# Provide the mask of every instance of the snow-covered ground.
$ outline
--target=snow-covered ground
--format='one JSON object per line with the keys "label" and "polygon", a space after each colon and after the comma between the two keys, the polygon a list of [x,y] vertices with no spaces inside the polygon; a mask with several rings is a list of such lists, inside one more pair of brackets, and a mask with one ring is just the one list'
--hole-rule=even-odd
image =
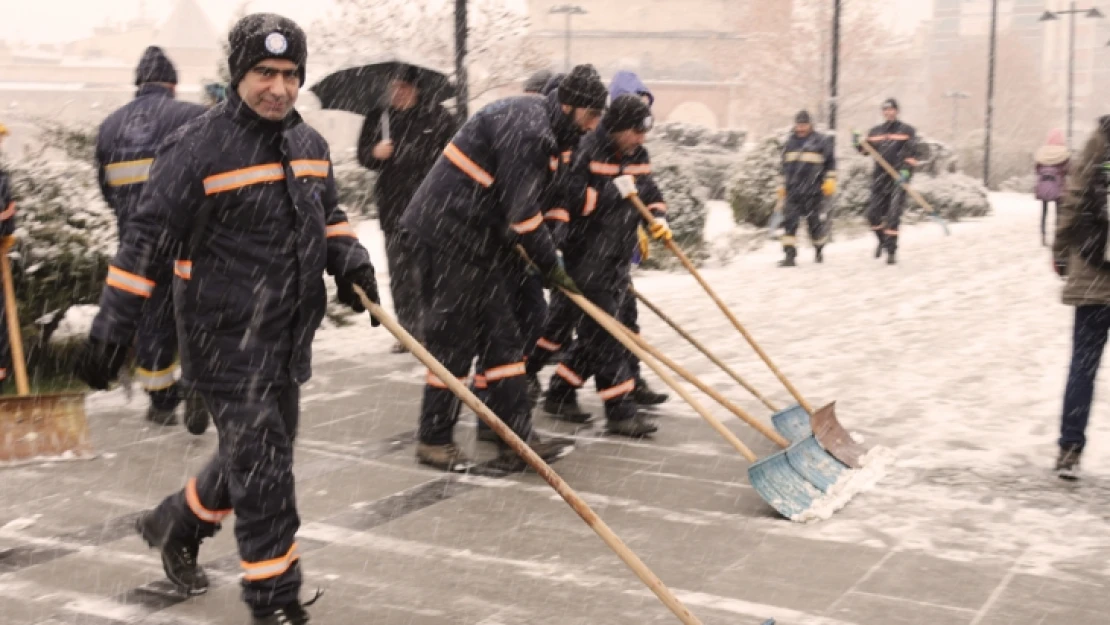
{"label": "snow-covered ground", "polygon": [[[1061,399],[1069,356],[1071,309],[1059,303],[1060,282],[1050,270],[1049,253],[1039,243],[1039,205],[1026,195],[994,194],[995,215],[972,222],[952,224],[949,237],[933,222],[904,227],[898,266],[873,259],[874,239],[836,240],[826,251],[826,264],[816,266],[804,249],[797,269],[774,267],[781,253],[776,243],[704,272],[706,277],[812,404],[836,401],[840,419],[868,443],[889,446],[896,456],[884,479],[828,521],[807,526],[778,523],[775,531],[818,539],[924,551],[954,559],[982,558],[982,554],[1018,556],[1017,571],[1068,577],[1070,563],[1089,562],[1110,552],[1110,537],[1105,520],[1110,514],[1110,433],[1105,400],[1096,402],[1082,481],[1072,486],[1051,476]],[[645,272],[636,277],[635,286],[781,405],[790,403],[787,395],[688,274]],[[640,311],[644,337],[734,399],[744,398],[742,390],[645,310]],[[362,321],[354,328],[322,332],[317,352],[321,359],[383,349],[393,339]],[[682,427],[704,428],[692,411],[673,400],[666,409]],[[396,381],[420,384],[423,370],[413,363],[396,372]],[[360,229],[382,267],[379,235],[369,222]],[[714,238],[725,235],[728,227],[711,218]],[[742,403],[758,415],[768,413],[752,400]]]}

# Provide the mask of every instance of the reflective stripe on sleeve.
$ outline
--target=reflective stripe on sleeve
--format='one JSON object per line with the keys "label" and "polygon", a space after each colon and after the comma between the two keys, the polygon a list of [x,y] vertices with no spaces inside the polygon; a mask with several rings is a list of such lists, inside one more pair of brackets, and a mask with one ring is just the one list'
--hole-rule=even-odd
{"label": "reflective stripe on sleeve", "polygon": [[108,186],[117,187],[147,182],[154,158],[146,158],[137,160],[116,162],[104,166],[105,178]]}
{"label": "reflective stripe on sleeve", "polygon": [[545,219],[554,221],[569,222],[570,218],[569,212],[565,209],[557,208],[548,211],[545,215]]}
{"label": "reflective stripe on sleeve", "polygon": [[444,150],[444,156],[457,167],[482,186],[488,188],[493,184],[494,180],[493,176],[487,172],[465,154],[453,143],[449,143]]}
{"label": "reflective stripe on sleeve", "polygon": [[597,204],[598,192],[592,187],[587,187],[586,192],[585,204],[582,212],[584,216],[587,216],[595,210]]}
{"label": "reflective stripe on sleeve", "polygon": [[326,226],[326,237],[329,238],[343,236],[348,237],[357,238],[354,228],[347,222],[341,222]]}
{"label": "reflective stripe on sleeve", "polygon": [[283,180],[285,176],[285,171],[280,163],[269,163],[231,171],[207,177],[203,182],[206,195],[212,195],[218,193],[234,190],[252,185]]}
{"label": "reflective stripe on sleeve", "polygon": [[538,213],[530,218],[520,222],[511,225],[511,228],[518,234],[526,234],[536,230],[543,224],[544,216]]}
{"label": "reflective stripe on sleeve", "polygon": [[327,178],[330,166],[330,161],[326,160],[309,160],[294,160],[289,163],[296,177],[312,177]]}
{"label": "reflective stripe on sleeve", "polygon": [[155,284],[154,282],[141,276],[126,271],[110,265],[106,282],[107,285],[138,296],[146,298],[150,298],[152,294]]}
{"label": "reflective stripe on sleeve", "polygon": [[186,260],[179,260],[174,262],[174,273],[176,276],[185,280],[191,280],[193,264],[192,261]]}

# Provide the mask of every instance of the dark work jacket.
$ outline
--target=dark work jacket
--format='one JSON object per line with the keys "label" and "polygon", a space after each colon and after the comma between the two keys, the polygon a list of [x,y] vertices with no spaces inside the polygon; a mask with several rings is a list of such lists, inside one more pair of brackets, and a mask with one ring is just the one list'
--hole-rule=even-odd
{"label": "dark work jacket", "polygon": [[385,160],[375,159],[372,155],[373,147],[382,140],[381,114],[367,117],[363,124],[358,143],[358,160],[364,166],[379,173],[374,192],[374,197],[382,230],[387,233],[395,231],[406,207],[427,174],[457,129],[456,118],[442,106],[436,105],[432,108],[419,104],[413,108],[405,111],[391,110],[389,114],[389,136],[394,146],[394,156]]}
{"label": "dark work jacket", "polygon": [[[16,207],[14,199],[10,176],[6,171],[0,170],[0,237],[8,236],[13,234],[15,229],[15,221]],[[0,294],[0,302],[2,302],[2,294]]]}
{"label": "dark work jacket", "polygon": [[832,137],[810,132],[805,138],[792,133],[784,145],[782,157],[782,172],[784,180],[784,186],[788,195],[810,196],[822,194],[821,186],[826,178],[836,178],[836,164]]}
{"label": "dark work jacket", "polygon": [[186,122],[204,113],[206,109],[200,105],[175,100],[169,88],[155,84],[145,84],[140,86],[134,99],[108,116],[99,127],[96,148],[96,156],[100,188],[106,201],[116,214],[117,224],[121,231],[130,215],[135,211],[149,174],[155,152],[164,139]]}
{"label": "dark work jacket", "polygon": [[600,124],[596,130],[586,135],[576,150],[562,191],[565,195],[564,204],[569,216],[566,236],[561,245],[568,272],[580,286],[588,288],[610,288],[627,273],[637,242],[637,227],[644,222],[642,216],[632,202],[623,198],[612,181],[617,175],[634,175],[639,198],[655,216],[665,216],[667,206],[652,176],[650,158],[646,148],[639,147],[627,154],[619,154],[606,129]]}
{"label": "dark work jacket", "polygon": [[405,230],[428,245],[471,262],[492,267],[515,254],[513,247],[519,243],[543,272],[549,271],[557,262],[556,250],[548,229],[543,226],[549,186],[558,167],[560,152],[574,145],[565,131],[570,122],[560,108],[556,93],[543,98],[529,95],[502,99],[484,107],[465,123],[437,161],[408,206],[401,222]]}
{"label": "dark work jacket", "polygon": [[135,333],[137,320],[155,285],[172,278],[184,381],[201,390],[252,395],[289,384],[303,384],[311,377],[311,342],[325,311],[326,295],[322,272],[340,276],[371,262],[340,209],[327,142],[294,111],[280,123],[261,119],[232,92],[227,100],[173,133],[159,150],[138,208],[123,236],[118,252],[111,265],[91,335],[107,342],[128,345]]}
{"label": "dark work jacket", "polygon": [[[896,171],[909,167],[904,161],[909,158],[914,158],[916,147],[916,134],[913,127],[899,120],[891,122],[886,122],[871,129],[865,138],[876,150]],[[890,178],[889,174],[876,161],[872,176]],[[859,152],[866,154],[861,145]]]}

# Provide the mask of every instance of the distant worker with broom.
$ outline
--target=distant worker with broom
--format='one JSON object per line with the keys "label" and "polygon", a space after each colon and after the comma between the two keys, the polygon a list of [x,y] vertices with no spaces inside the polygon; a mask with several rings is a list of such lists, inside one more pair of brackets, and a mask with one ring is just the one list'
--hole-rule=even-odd
{"label": "distant worker with broom", "polygon": [[905,200],[903,185],[908,183],[912,175],[912,168],[919,164],[914,156],[916,148],[916,133],[914,128],[898,119],[899,106],[895,98],[889,98],[882,103],[882,112],[885,119],[884,123],[872,128],[862,140],[858,133],[853,133],[853,146],[862,153],[867,154],[860,142],[866,140],[901,176],[896,181],[877,161],[873,170],[870,202],[867,217],[878,240],[874,258],[880,258],[885,249],[887,253],[887,264],[895,265],[899,233],[899,227]]}
{"label": "distant worker with broom", "polygon": [[[9,173],[0,168],[0,254],[7,254],[14,243],[15,218],[16,210]],[[2,393],[7,379],[11,376],[11,355],[4,309],[4,293],[0,289],[0,393]],[[8,134],[8,128],[0,123],[0,145]]]}
{"label": "distant worker with broom", "polygon": [[823,198],[835,194],[837,182],[836,164],[832,137],[823,135],[814,131],[809,113],[803,110],[795,115],[795,130],[787,140],[783,149],[781,171],[783,180],[777,194],[785,201],[782,241],[785,257],[778,265],[784,267],[793,267],[797,256],[796,233],[802,219],[806,219],[810,238],[815,248],[815,263],[823,263],[823,249],[827,241],[827,213],[823,206]]}

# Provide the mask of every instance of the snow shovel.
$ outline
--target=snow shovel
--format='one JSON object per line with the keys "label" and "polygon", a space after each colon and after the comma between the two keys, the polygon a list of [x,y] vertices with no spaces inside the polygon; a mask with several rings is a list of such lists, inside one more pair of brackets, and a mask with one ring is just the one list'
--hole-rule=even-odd
{"label": "snow shovel", "polygon": [[866,449],[856,443],[836,419],[831,407],[819,409],[813,418],[819,425],[815,427],[811,425],[811,417],[801,406],[795,405],[784,410],[769,401],[725,363],[633,287],[629,291],[673,329],[760,401],[774,413],[771,419],[776,430],[792,444],[805,441],[819,431],[821,436],[815,436],[823,448],[830,450],[833,456],[852,468],[859,468],[859,458],[866,453]]}
{"label": "snow shovel", "polygon": [[862,140],[859,145],[893,178],[901,184],[904,189],[921,207],[925,209],[928,217],[939,224],[944,231],[945,235],[951,235],[947,223],[919,192],[907,183],[902,181],[900,174],[883,158],[867,140]]}
{"label": "snow shovel", "polygon": [[[623,332],[649,354],[685,379],[774,443],[785,450],[765,459],[763,463],[773,465],[782,461],[780,456],[784,456],[790,467],[823,492],[828,492],[848,468],[845,464],[840,462],[823,449],[812,433],[796,441],[788,441],[779,433],[734,404],[714,389],[706,384],[689,371],[652,346],[648,342],[625,326],[621,325]],[[766,488],[767,482],[762,479],[757,489]]]}
{"label": "snow shovel", "polygon": [[379,306],[371,301],[360,287],[354,286],[355,290],[366,308],[400,342],[498,435],[541,477],[554,489],[602,540],[613,551],[684,625],[701,625],[701,621],[689,611],[673,593],[605,523],[571,487],[494,413],[461,382],[456,378],[417,341]]}
{"label": "snow shovel", "polygon": [[0,274],[2,274],[5,314],[18,397],[0,397],[0,462],[19,461],[52,456],[66,456],[83,457],[91,454],[85,410],[83,393],[62,393],[46,395],[31,395],[25,362],[16,301],[8,252],[11,245],[0,244]]}
{"label": "snow shovel", "polygon": [[[689,259],[672,240],[666,240],[665,245],[681,262],[768,367],[795,399],[806,415],[814,415],[815,411],[794,386],[778,368],[707,282]],[[831,432],[843,433],[843,436],[836,436],[828,439],[818,438],[818,442],[830,453],[840,461],[852,468],[860,468],[858,461],[860,454],[858,449],[843,449],[838,445],[845,440],[852,441],[851,437],[836,418],[834,404],[830,404],[828,411],[823,413],[823,428],[811,428],[811,433],[826,436]],[[633,203],[647,223],[651,223],[654,217],[633,189],[633,193],[626,197]],[[792,408],[782,412],[792,412]],[[796,419],[797,413],[792,413]]]}
{"label": "snow shovel", "polygon": [[[836,472],[831,468],[819,466],[819,462],[803,456],[815,455],[813,450],[806,451],[807,445],[800,445],[795,454],[799,466],[812,468],[815,474],[809,477],[798,470],[785,450],[761,460],[730,431],[694,398],[645,350],[629,335],[623,325],[583,296],[563,289],[563,293],[583,310],[650,368],[700,415],[703,419],[751,464],[748,471],[750,483],[759,495],[779,513],[792,520],[810,508],[823,492],[819,486]],[[829,462],[837,462],[825,454]]]}

